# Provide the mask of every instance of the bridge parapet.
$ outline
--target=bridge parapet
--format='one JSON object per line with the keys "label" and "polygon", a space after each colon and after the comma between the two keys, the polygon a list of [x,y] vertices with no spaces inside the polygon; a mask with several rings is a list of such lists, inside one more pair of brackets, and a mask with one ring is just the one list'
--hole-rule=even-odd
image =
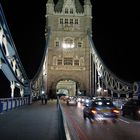
{"label": "bridge parapet", "polygon": [[11,110],[24,105],[30,104],[30,100],[29,97],[19,97],[15,98],[1,98],[0,101],[0,113],[6,111]]}

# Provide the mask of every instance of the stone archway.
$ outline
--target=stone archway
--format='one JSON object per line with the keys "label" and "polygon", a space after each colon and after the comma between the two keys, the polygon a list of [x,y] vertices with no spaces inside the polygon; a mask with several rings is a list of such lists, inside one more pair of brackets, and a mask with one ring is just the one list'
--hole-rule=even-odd
{"label": "stone archway", "polygon": [[65,93],[66,95],[65,91],[67,91],[67,95],[70,96],[76,96],[77,90],[77,83],[75,81],[69,80],[62,80],[58,82],[56,86],[57,93],[58,92]]}
{"label": "stone archway", "polygon": [[60,76],[56,78],[54,82],[52,82],[51,87],[49,90],[51,92],[48,94],[52,94],[52,96],[56,96],[57,88],[56,90],[57,84],[61,81],[66,80],[70,80],[75,82],[77,87],[75,88],[81,90],[86,90],[85,87],[85,85],[81,82],[82,80],[76,77],[68,76],[64,75],[66,76]]}

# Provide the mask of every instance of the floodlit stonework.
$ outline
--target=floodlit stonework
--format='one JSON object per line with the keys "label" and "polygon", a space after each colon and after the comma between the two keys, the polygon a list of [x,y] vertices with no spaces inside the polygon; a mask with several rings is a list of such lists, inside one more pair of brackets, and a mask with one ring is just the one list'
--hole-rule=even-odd
{"label": "floodlit stonework", "polygon": [[46,33],[50,27],[51,34],[50,32],[50,38],[49,42],[47,60],[48,60],[46,64],[47,72],[47,92],[51,94],[55,94],[56,93],[58,89],[55,87],[61,87],[56,85],[60,82],[58,81],[70,80],[74,81],[76,84],[76,91],[78,90],[83,91],[87,94],[90,94],[90,89],[91,83],[90,78],[91,80],[90,65],[90,51],[89,44],[87,36],[87,30],[92,30],[92,11],[91,13],[92,7],[90,1],[91,0],[85,0],[84,5],[80,5],[82,4],[77,0],[59,0],[55,5],[53,1],[54,0],[48,0],[47,4],[46,5],[46,29],[45,27]]}

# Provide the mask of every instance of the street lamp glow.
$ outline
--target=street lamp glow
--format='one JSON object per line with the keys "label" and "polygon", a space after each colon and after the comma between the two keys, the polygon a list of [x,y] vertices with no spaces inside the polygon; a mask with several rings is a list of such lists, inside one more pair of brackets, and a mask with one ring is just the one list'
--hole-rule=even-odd
{"label": "street lamp glow", "polygon": [[100,86],[97,90],[97,92],[101,92],[102,90],[102,88]]}

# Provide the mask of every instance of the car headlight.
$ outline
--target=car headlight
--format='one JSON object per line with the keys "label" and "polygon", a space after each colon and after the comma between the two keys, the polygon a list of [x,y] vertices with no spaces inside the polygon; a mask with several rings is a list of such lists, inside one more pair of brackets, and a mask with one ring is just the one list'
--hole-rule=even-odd
{"label": "car headlight", "polygon": [[87,98],[86,103],[89,103],[89,100]]}
{"label": "car headlight", "polygon": [[138,114],[140,114],[140,110],[138,110]]}

